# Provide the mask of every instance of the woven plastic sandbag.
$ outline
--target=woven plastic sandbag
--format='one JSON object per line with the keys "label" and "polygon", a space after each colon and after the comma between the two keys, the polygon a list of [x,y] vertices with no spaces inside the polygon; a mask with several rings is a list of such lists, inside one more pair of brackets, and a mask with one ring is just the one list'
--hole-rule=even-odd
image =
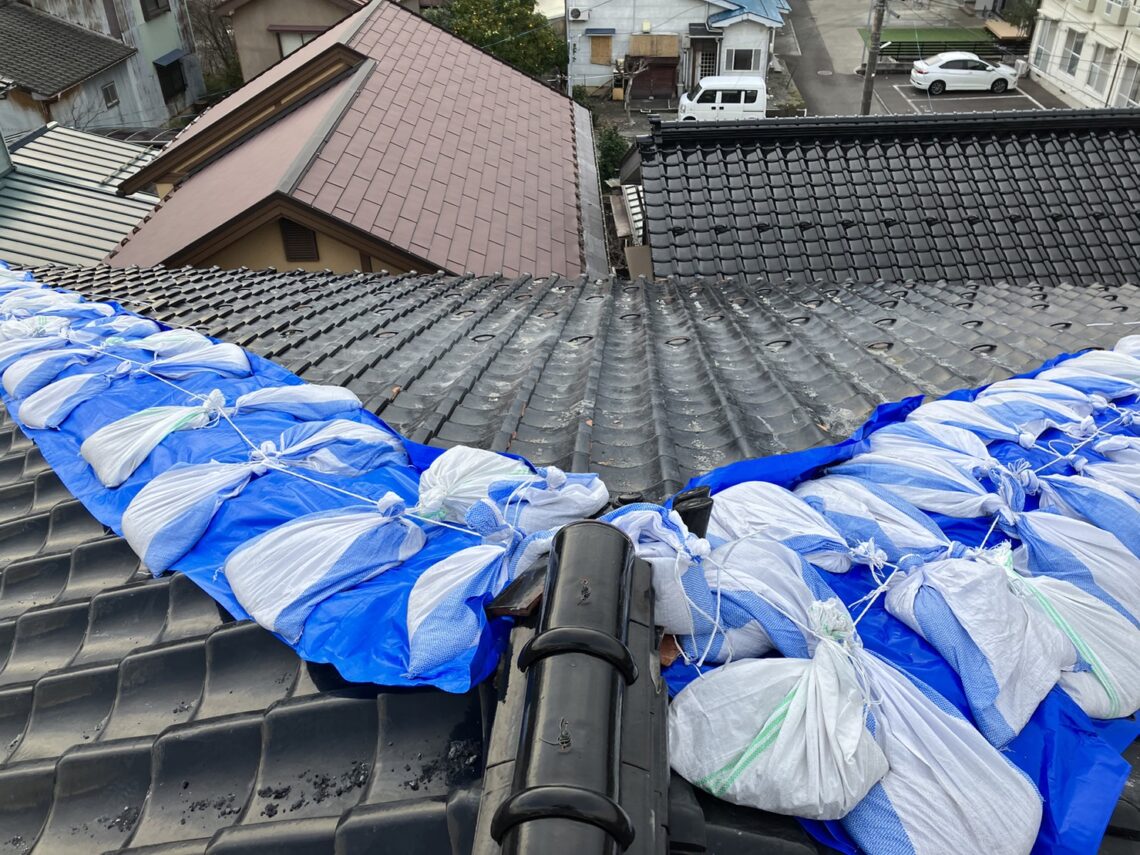
{"label": "woven plastic sandbag", "polygon": [[591,517],[609,502],[609,492],[599,476],[592,474],[567,474],[556,467],[550,466],[522,476],[494,482],[488,486],[487,497],[499,507],[509,523],[522,531],[529,532],[557,529],[579,519]]}
{"label": "woven plastic sandbag", "polygon": [[1034,446],[1036,435],[1000,420],[983,408],[972,402],[941,399],[922,404],[908,415],[906,421],[911,422],[929,422],[954,426],[971,432],[986,442],[1003,441],[1013,442],[1026,447]]}
{"label": "woven plastic sandbag", "polygon": [[870,855],[972,853],[998,853],[1020,855],[1031,852],[1042,818],[1042,801],[1032,782],[997,750],[939,694],[903,674],[874,654],[864,651],[861,661],[875,706],[876,737],[891,768],[875,788],[842,821],[843,827],[862,851]]}
{"label": "woven plastic sandbag", "polygon": [[409,595],[406,614],[409,646],[407,664],[407,676],[428,676],[456,661],[468,657],[480,643],[487,621],[483,607],[485,600],[498,594],[511,581],[504,559],[508,552],[502,545],[483,544],[458,551],[427,568],[417,579]]}
{"label": "woven plastic sandbag", "polygon": [[78,374],[55,381],[29,396],[19,406],[16,417],[26,427],[37,429],[53,429],[58,427],[80,403],[92,399],[110,386],[112,378],[103,374]]}
{"label": "woven plastic sandbag", "polygon": [[23,357],[15,361],[3,372],[2,379],[3,385],[8,394],[17,398],[26,398],[57,378],[60,373],[68,367],[87,363],[101,353],[93,348],[68,348],[42,350]]}
{"label": "woven plastic sandbag", "polygon": [[1115,535],[1081,520],[1047,512],[1037,511],[1018,515],[1012,531],[1023,543],[1014,553],[1016,569],[1031,575],[1048,575],[1071,583],[1111,606],[1136,625],[1140,627],[1140,562]]}
{"label": "woven plastic sandbag", "polygon": [[1138,338],[1134,336],[1121,338],[1113,351],[1097,350],[1089,351],[1063,363],[1062,366],[1070,367],[1085,371],[1093,371],[1122,379],[1140,386],[1140,355],[1130,351],[1130,340]]}
{"label": "woven plastic sandbag", "polygon": [[823,635],[810,659],[751,659],[723,665],[693,681],[673,699],[669,709],[669,757],[672,768],[696,786],[730,802],[769,811],[820,820],[843,818],[888,771],[886,758],[867,726],[868,712],[864,687],[849,655],[832,627],[821,626],[820,614],[829,608],[849,619],[838,600],[813,605],[813,629]]}
{"label": "woven plastic sandbag", "polygon": [[1043,699],[1059,680],[1062,672],[1076,665],[1076,652],[1069,640],[1037,609],[1014,591],[1003,568],[988,562],[953,559],[928,563],[893,579],[885,599],[885,609],[929,642],[959,674],[975,722],[990,743],[999,748],[1005,746],[1020,732]]}
{"label": "woven plastic sandbag", "polygon": [[183,351],[157,359],[145,366],[146,370],[169,379],[183,379],[204,372],[214,373],[226,377],[246,377],[252,372],[247,355],[243,349],[233,344],[211,344],[199,349]]}
{"label": "woven plastic sandbag", "polygon": [[235,401],[235,412],[242,413],[269,410],[288,414],[298,419],[310,421],[321,421],[361,409],[362,405],[358,397],[349,390],[339,386],[311,384],[300,384],[262,388],[242,395]]}
{"label": "woven plastic sandbag", "polygon": [[795,493],[824,516],[846,539],[849,545],[871,542],[883,553],[886,561],[897,563],[908,556],[923,561],[952,556],[956,547],[928,516],[884,487],[841,475],[829,475],[803,482],[795,488]]}
{"label": "woven plastic sandbag", "polygon": [[1088,460],[1075,466],[1081,474],[1100,482],[1115,487],[1140,501],[1140,465],[1130,460],[1099,461],[1089,455]]}
{"label": "woven plastic sandbag", "polygon": [[0,297],[0,313],[10,317],[28,317],[41,314],[51,314],[51,310],[78,303],[83,299],[79,293],[43,289],[41,290],[21,290]]}
{"label": "woven plastic sandbag", "polygon": [[655,622],[669,633],[684,637],[702,635],[707,639],[712,630],[716,606],[701,562],[710,552],[709,544],[688,531],[678,513],[657,505],[638,503],[622,507],[600,518],[623,531],[633,543],[637,557],[650,564],[653,584]]}
{"label": "woven plastic sandbag", "polygon": [[1095,424],[1091,416],[1077,411],[1064,402],[1032,393],[1017,391],[981,393],[975,400],[976,404],[989,412],[995,418],[1036,437],[1050,428],[1078,436],[1086,436],[1095,431]]}
{"label": "woven plastic sandbag", "polygon": [[996,397],[1011,398],[1019,394],[1026,394],[1062,404],[1082,417],[1087,416],[1100,409],[1108,402],[1101,397],[1093,398],[1084,392],[1069,385],[1049,381],[1046,377],[1030,378],[1016,378],[995,382],[977,394],[975,402],[985,407],[987,401]]}
{"label": "woven plastic sandbag", "polygon": [[1127,493],[1111,485],[1086,476],[1045,475],[1039,479],[1039,509],[1083,520],[1099,528],[1110,532],[1126,546],[1133,555],[1140,557],[1140,502]]}
{"label": "woven plastic sandbag", "polygon": [[211,423],[224,406],[224,399],[218,390],[213,390],[204,403],[191,406],[164,406],[145,409],[104,426],[89,436],[80,447],[80,452],[104,486],[111,488],[121,485],[149,455],[157,445],[173,432],[201,428]]}
{"label": "woven plastic sandbag", "polygon": [[49,316],[36,316],[24,318],[0,320],[0,342],[8,342],[20,339],[36,338],[57,336],[64,337],[72,325],[69,319]]}
{"label": "woven plastic sandbag", "polygon": [[1089,363],[1082,363],[1078,360],[1074,359],[1040,373],[1037,378],[1077,389],[1090,396],[1098,396],[1108,401],[1140,393],[1140,383],[1127,378],[1115,376],[1089,367]]}
{"label": "woven plastic sandbag", "polygon": [[937,513],[956,518],[973,518],[999,514],[1009,519],[1014,509],[1010,506],[1009,497],[990,492],[976,478],[944,459],[932,454],[921,458],[914,455],[896,456],[868,453],[859,455],[830,469],[830,473],[854,477],[884,487],[927,513]]}
{"label": "woven plastic sandbag", "polygon": [[344,419],[334,419],[329,421],[306,422],[289,429],[282,434],[278,444],[281,450],[273,456],[284,464],[318,472],[353,477],[389,464],[406,465],[407,457],[399,437],[380,428]]}
{"label": "woven plastic sandbag", "polygon": [[505,456],[464,446],[457,446],[447,450],[433,461],[420,477],[419,501],[415,511],[420,515],[459,522],[463,521],[468,510],[478,501],[487,497],[490,486],[496,482],[516,480],[532,475],[532,471],[525,463]]}
{"label": "woven plastic sandbag", "polygon": [[714,546],[751,536],[757,536],[781,543],[802,555],[818,567],[832,573],[844,573],[851,567],[851,552],[842,536],[817,512],[789,490],[774,484],[758,481],[748,481],[730,487],[716,494],[706,536]]}
{"label": "woven plastic sandbag", "polygon": [[137,340],[133,346],[150,352],[160,357],[170,356],[185,352],[203,349],[213,344],[211,340],[202,334],[190,329],[171,329],[158,332]]}
{"label": "woven plastic sandbag", "polygon": [[33,353],[48,350],[55,350],[69,345],[69,340],[61,335],[49,335],[11,338],[0,342],[0,371],[6,371],[14,362]]}
{"label": "woven plastic sandbag", "polygon": [[1120,338],[1110,352],[1116,354],[1122,354],[1140,360],[1140,335],[1131,335]]}
{"label": "woven plastic sandbag", "polygon": [[1074,647],[1080,660],[1080,666],[1062,673],[1058,684],[1091,718],[1104,719],[1125,717],[1140,710],[1140,660],[1135,653],[1140,647],[1140,630],[1114,610],[1079,588],[1064,581],[1045,576],[1022,578],[1020,582],[1027,602],[1033,605],[1065,635]]}
{"label": "woven plastic sandbag", "polygon": [[358,510],[348,509],[304,515],[257,536],[234,551],[225,562],[224,573],[240,605],[260,624],[295,644],[301,637],[306,619],[318,604],[332,595],[369,579],[404,562],[422,548],[426,540],[421,529],[402,516],[407,507],[394,493],[388,493],[372,508]]}

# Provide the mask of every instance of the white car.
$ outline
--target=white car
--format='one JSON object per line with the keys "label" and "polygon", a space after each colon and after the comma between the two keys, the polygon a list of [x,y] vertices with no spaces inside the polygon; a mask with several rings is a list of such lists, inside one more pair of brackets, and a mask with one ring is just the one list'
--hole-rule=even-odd
{"label": "white car", "polygon": [[1017,87],[1018,79],[1016,71],[1013,67],[1002,64],[995,65],[982,60],[975,54],[964,52],[947,52],[913,63],[910,82],[916,88],[937,96],[948,90],[977,91],[988,91],[1000,94]]}

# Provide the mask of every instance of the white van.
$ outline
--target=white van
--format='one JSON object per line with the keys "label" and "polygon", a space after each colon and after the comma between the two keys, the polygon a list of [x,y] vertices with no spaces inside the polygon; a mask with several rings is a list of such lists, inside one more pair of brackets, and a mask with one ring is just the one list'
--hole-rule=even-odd
{"label": "white van", "polygon": [[685,121],[722,121],[766,118],[766,86],[761,77],[738,75],[734,76],[716,76],[703,78],[697,86],[681,96],[678,109],[678,118]]}

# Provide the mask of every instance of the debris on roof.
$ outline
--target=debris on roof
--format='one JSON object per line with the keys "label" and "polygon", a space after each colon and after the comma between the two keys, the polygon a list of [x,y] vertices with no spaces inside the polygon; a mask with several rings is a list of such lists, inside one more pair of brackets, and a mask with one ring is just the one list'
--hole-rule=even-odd
{"label": "debris on roof", "polygon": [[1134,285],[985,282],[879,284],[655,283],[606,280],[357,275],[151,268],[44,268],[33,271],[41,282],[117,301],[157,320],[192,326],[277,361],[311,382],[345,385],[390,424],[417,442],[446,446],[464,444],[521,454],[536,464],[598,473],[612,490],[664,500],[694,475],[737,460],[835,442],[849,435],[878,404],[920,393],[937,395],[1028,371],[1053,352],[1109,345],[1140,322],[1140,293]]}
{"label": "debris on roof", "polygon": [[[272,204],[296,207],[380,246],[371,253],[381,258],[385,247],[399,256],[392,269],[523,272],[605,270],[600,198],[589,130],[589,113],[565,96],[388,0],[376,0],[263,73],[197,119],[124,189],[131,190],[142,180],[180,182],[171,195],[108,259],[114,265],[203,262],[255,213]],[[221,175],[246,172],[265,179],[229,185],[225,210],[213,211],[178,199],[216,191]],[[306,111],[306,134],[288,135],[280,127]],[[260,167],[265,158],[289,168],[269,176]]]}
{"label": "debris on roof", "polygon": [[757,123],[655,123],[622,167],[625,180],[640,169],[654,271],[657,276],[767,277],[773,280],[872,281],[1137,281],[1140,265],[1133,238],[1140,230],[1140,214],[1132,200],[1140,197],[1140,175],[1132,166],[1140,157],[1140,109],[1015,112],[963,115],[772,119]]}
{"label": "debris on roof", "polygon": [[21,88],[36,96],[50,98],[127,59],[135,53],[135,49],[109,37],[81,27],[14,0],[0,0],[0,76],[10,78]]}
{"label": "debris on roof", "polygon": [[101,135],[68,129],[53,123],[19,139],[10,146],[13,170],[0,178],[0,257],[23,264],[90,264],[99,262],[158,200],[152,193],[138,192],[124,198],[115,192],[119,182],[139,169],[155,156],[153,148],[116,141]]}

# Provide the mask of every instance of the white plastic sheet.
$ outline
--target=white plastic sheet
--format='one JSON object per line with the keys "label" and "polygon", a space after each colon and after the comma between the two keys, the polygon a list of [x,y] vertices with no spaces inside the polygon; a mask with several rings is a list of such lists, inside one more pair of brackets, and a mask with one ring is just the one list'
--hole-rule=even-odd
{"label": "white plastic sheet", "polygon": [[173,432],[201,428],[211,423],[224,405],[224,399],[218,390],[213,390],[205,403],[192,406],[164,406],[145,409],[104,426],[86,439],[79,450],[104,485],[112,488],[121,485],[149,455],[157,445]]}
{"label": "white plastic sheet", "polygon": [[[866,725],[868,710],[864,689],[850,655],[817,620],[817,630],[828,636],[818,644],[811,659],[754,659],[727,664],[692,682],[673,701],[669,710],[670,765],[683,777],[724,800],[763,810],[821,820],[843,818],[888,771],[887,759]],[[816,604],[812,614],[818,613],[825,604]]]}

